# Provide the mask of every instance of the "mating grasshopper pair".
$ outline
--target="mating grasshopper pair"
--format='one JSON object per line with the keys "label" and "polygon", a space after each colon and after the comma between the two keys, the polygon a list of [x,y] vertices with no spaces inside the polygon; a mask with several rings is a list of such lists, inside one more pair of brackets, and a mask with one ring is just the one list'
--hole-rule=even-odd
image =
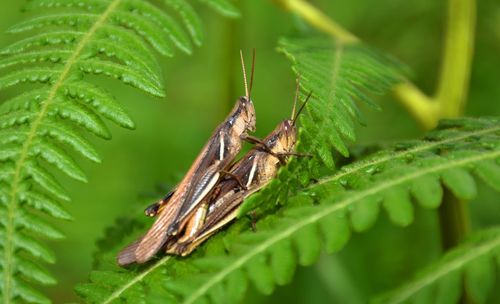
{"label": "mating grasshopper pair", "polygon": [[[162,247],[167,253],[186,256],[219,229],[236,217],[239,207],[245,198],[264,187],[276,174],[279,168],[290,155],[298,155],[294,150],[297,135],[296,120],[306,103],[295,113],[299,87],[298,86],[291,118],[283,121],[263,141],[247,134],[255,130],[255,111],[250,96],[253,77],[253,63],[249,90],[247,84],[245,66],[241,55],[246,95],[240,98],[230,114],[216,129],[183,179],[173,190],[162,199],[145,210],[146,215],[158,217],[147,233],[121,251],[117,258],[118,264],[122,266],[136,262],[143,263],[150,260]],[[242,146],[243,140],[256,144],[253,148],[237,162],[233,163]]]}

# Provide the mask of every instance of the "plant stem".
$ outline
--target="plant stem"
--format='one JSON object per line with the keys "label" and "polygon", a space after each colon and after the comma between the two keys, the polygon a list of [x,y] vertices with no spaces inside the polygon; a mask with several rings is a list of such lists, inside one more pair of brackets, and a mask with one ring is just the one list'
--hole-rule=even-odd
{"label": "plant stem", "polygon": [[448,0],[448,14],[443,54],[443,58],[437,90],[435,95],[436,99],[440,104],[440,113],[439,118],[455,118],[462,115],[468,91],[471,66],[473,52],[475,28],[476,5],[474,0]]}
{"label": "plant stem", "polygon": [[351,33],[343,28],[318,9],[306,1],[304,0],[273,0],[285,9],[299,15],[311,25],[321,31],[334,37],[344,44],[354,43],[359,41],[359,39]]}
{"label": "plant stem", "polygon": [[439,209],[439,217],[441,229],[441,240],[442,246],[445,251],[452,248],[461,242],[470,231],[470,223],[468,214],[469,212],[468,203],[457,199],[450,191],[446,189],[443,195],[443,202]]}
{"label": "plant stem", "polygon": [[[435,97],[440,107],[440,112],[438,118],[455,118],[462,115],[468,91],[474,40],[476,7],[475,0],[449,0],[443,59]],[[443,250],[447,250],[459,244],[470,232],[470,224],[468,203],[459,199],[447,190],[444,194],[442,203],[439,209],[440,226]],[[467,300],[467,294],[464,294],[463,300]]]}
{"label": "plant stem", "polygon": [[426,95],[412,83],[407,81],[396,85],[391,89],[396,98],[425,130],[433,129],[437,124],[439,113],[439,103]]}

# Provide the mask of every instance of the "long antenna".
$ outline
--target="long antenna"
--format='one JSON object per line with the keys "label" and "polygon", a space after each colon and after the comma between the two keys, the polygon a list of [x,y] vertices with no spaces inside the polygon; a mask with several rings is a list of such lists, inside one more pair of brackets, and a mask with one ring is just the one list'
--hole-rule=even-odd
{"label": "long antenna", "polygon": [[293,119],[292,121],[294,126],[295,124],[297,119],[302,111],[305,107],[305,106],[308,102],[309,101],[311,96],[312,96],[312,91],[311,91],[306,98],[306,99],[302,105],[301,106],[296,115]]}
{"label": "long antenna", "polygon": [[243,74],[244,82],[246,97],[249,99],[250,94],[249,91],[248,87],[246,71],[245,67],[245,63],[244,62],[242,50],[240,48],[240,56],[242,68]]}
{"label": "long antenna", "polygon": [[299,93],[300,85],[300,75],[299,75],[296,80],[296,89],[295,93],[293,109],[292,110],[291,119],[295,119],[294,118],[296,110],[296,107]]}
{"label": "long antenna", "polygon": [[254,47],[253,49],[252,61],[251,72],[250,83],[249,90],[249,94],[247,94],[247,96],[250,100],[250,96],[252,89],[253,85],[254,73],[255,65],[256,51]]}

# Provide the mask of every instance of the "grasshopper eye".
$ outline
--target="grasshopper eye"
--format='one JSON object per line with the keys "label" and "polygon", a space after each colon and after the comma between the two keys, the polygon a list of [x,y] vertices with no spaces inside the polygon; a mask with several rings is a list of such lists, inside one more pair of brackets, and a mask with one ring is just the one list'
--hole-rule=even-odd
{"label": "grasshopper eye", "polygon": [[285,120],[284,123],[284,127],[285,131],[288,131],[292,129],[293,123],[291,120]]}

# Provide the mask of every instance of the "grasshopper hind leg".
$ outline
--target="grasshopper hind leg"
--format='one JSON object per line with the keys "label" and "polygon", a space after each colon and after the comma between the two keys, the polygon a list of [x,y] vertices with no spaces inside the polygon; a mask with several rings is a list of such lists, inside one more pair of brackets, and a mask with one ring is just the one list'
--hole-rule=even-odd
{"label": "grasshopper hind leg", "polygon": [[146,207],[144,211],[145,215],[151,217],[155,217],[169,201],[170,199],[173,195],[175,191],[175,189],[171,191],[161,199],[161,200]]}
{"label": "grasshopper hind leg", "polygon": [[144,212],[146,216],[150,217],[154,217],[158,214],[162,204],[161,201],[152,204],[145,208]]}

